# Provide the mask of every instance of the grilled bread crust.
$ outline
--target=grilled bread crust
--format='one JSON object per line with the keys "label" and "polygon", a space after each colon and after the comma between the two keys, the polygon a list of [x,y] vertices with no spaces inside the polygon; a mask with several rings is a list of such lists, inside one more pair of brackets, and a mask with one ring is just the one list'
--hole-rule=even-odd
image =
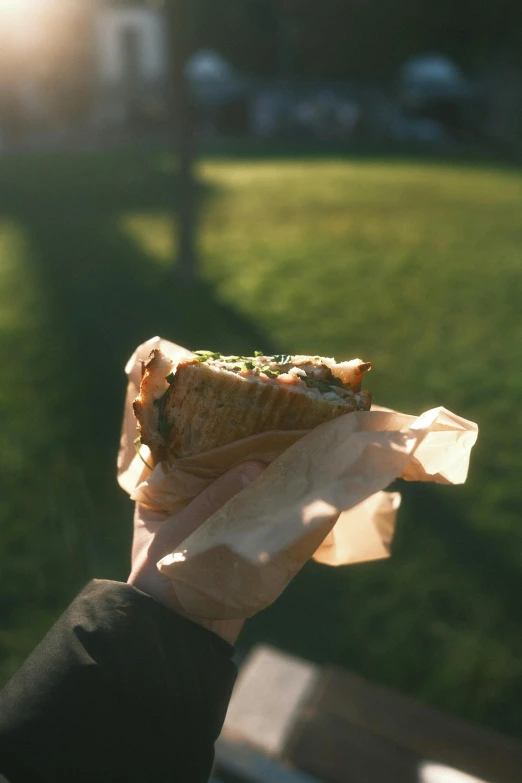
{"label": "grilled bread crust", "polygon": [[372,396],[363,390],[343,404],[298,392],[292,386],[247,379],[234,373],[216,369],[198,361],[188,361],[178,365],[170,387],[161,402],[160,433],[152,428],[146,420],[144,402],[138,398],[133,409],[141,425],[141,441],[150,447],[154,462],[192,456],[265,431],[311,429],[327,421],[356,410],[370,410]]}

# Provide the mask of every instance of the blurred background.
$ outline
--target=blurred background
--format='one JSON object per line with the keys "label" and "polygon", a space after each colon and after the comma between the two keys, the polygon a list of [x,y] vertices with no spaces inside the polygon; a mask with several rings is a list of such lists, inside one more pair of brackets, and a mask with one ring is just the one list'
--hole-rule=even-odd
{"label": "blurred background", "polygon": [[335,570],[309,563],[277,604],[248,623],[239,643],[243,652],[261,641],[317,664],[335,664],[457,716],[514,737],[522,733],[522,627],[519,614],[522,571],[522,454],[520,449],[522,376],[522,4],[517,0],[437,0],[220,0],[117,1],[113,0],[0,0],[0,617],[0,681],[6,680],[82,585],[91,577],[127,578],[133,508],[116,483],[116,458],[125,386],[124,365],[137,344],[157,334],[189,347],[244,353],[258,349],[372,360],[368,384],[377,403],[415,414],[440,404],[480,424],[481,433],[464,487],[400,485],[403,499],[392,560]]}

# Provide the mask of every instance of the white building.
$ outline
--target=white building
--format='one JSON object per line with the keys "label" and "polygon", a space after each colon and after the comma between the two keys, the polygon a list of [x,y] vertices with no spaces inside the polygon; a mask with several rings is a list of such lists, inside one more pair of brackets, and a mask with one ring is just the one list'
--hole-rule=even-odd
{"label": "white building", "polygon": [[[33,25],[27,25],[25,16],[17,17],[17,31],[24,34],[21,42],[0,24],[0,135],[15,145],[29,141],[39,144],[72,134],[83,138],[102,134],[108,130],[150,130],[164,126],[168,119],[168,90],[170,75],[168,23],[161,3],[148,0],[38,0],[40,12]],[[187,64],[187,75],[192,93],[199,110],[201,123],[213,130],[220,105],[237,99],[244,88],[243,79],[217,52],[203,51],[193,55]],[[38,34],[30,53],[27,42],[29,31],[34,28]]]}
{"label": "white building", "polygon": [[[100,125],[118,126],[148,120],[157,121],[167,116],[167,91],[169,75],[169,46],[165,13],[160,7],[148,5],[115,5],[108,0],[101,0],[95,15],[95,34],[96,70],[99,91],[95,118]],[[194,99],[204,112],[207,124],[212,125],[212,114],[220,104],[236,97],[242,91],[243,81],[226,60],[214,51],[201,51],[194,54],[187,63],[186,73]]]}
{"label": "white building", "polygon": [[151,6],[123,5],[114,6],[108,1],[101,3],[95,13],[94,25],[96,74],[99,87],[99,99],[97,103],[97,121],[102,124],[120,125],[147,115],[159,117],[165,110],[165,87],[168,70],[168,45],[164,12],[159,8]]}

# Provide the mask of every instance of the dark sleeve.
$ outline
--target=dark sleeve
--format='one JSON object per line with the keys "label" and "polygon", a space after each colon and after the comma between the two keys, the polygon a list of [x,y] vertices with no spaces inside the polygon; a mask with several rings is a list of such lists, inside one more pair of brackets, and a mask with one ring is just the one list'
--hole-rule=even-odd
{"label": "dark sleeve", "polygon": [[237,671],[231,659],[234,649],[217,635],[171,612],[129,584],[95,580],[84,589],[0,694],[0,772],[12,783],[43,781],[78,783],[173,781],[180,783],[207,783],[211,770],[215,743],[222,726]]}

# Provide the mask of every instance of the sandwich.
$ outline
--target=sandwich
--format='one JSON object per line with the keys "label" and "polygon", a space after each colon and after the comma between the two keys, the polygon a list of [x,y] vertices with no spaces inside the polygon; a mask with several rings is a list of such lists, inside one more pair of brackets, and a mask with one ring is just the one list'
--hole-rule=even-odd
{"label": "sandwich", "polygon": [[156,348],[143,367],[140,392],[134,403],[134,412],[139,424],[141,442],[150,448],[154,464],[196,455],[260,433],[277,430],[309,430],[321,424],[354,411],[369,411],[372,400],[370,393],[360,387],[363,377],[372,365],[359,359],[338,363],[333,359],[316,356],[288,355],[266,355],[258,351],[253,357],[227,356],[212,351],[197,351],[191,356],[176,363]]}

